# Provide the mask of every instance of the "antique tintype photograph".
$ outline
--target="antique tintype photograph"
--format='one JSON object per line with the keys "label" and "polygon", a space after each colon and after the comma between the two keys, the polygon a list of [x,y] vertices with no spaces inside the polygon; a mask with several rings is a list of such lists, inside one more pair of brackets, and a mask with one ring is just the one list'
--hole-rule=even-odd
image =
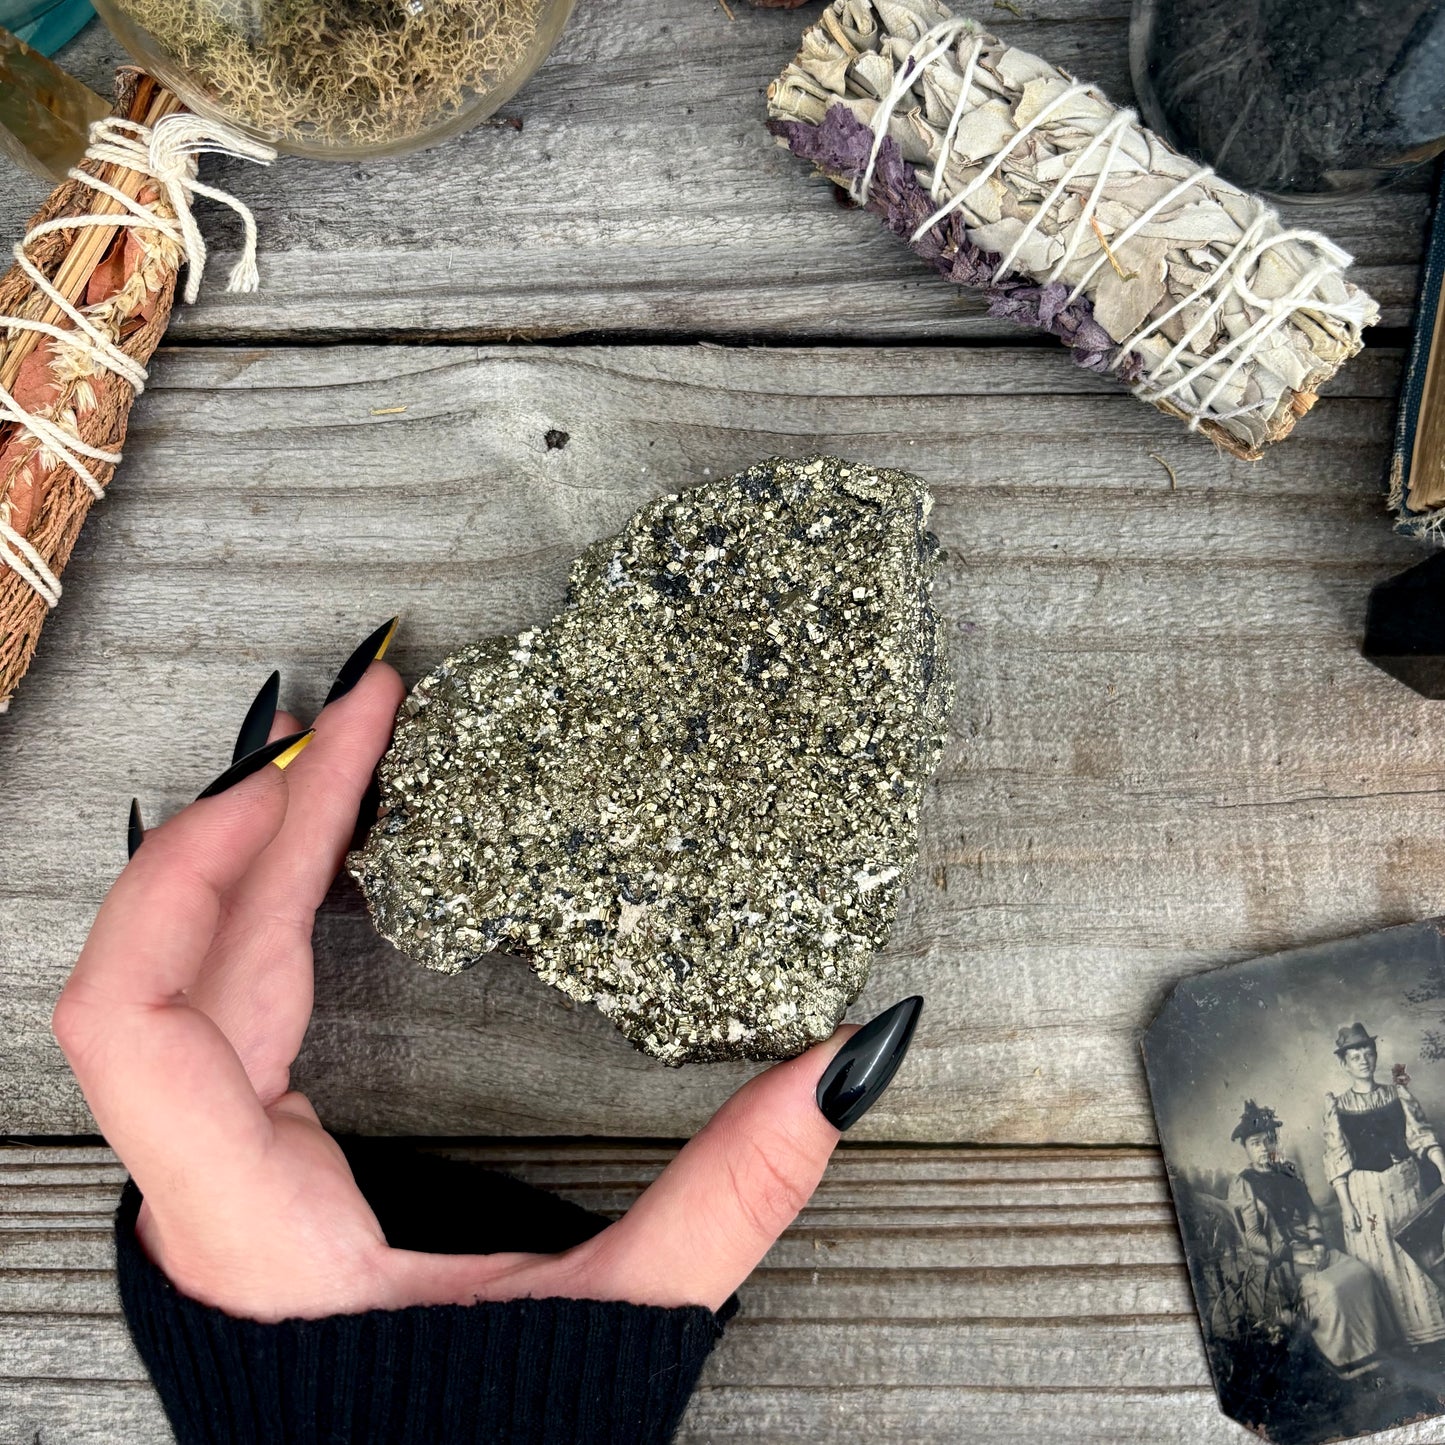
{"label": "antique tintype photograph", "polygon": [[1211,1371],[1223,1410],[1277,1445],[1338,1440],[1445,1410],[1445,919],[1246,962],[1181,983],[1146,1036],[1143,1053]]}

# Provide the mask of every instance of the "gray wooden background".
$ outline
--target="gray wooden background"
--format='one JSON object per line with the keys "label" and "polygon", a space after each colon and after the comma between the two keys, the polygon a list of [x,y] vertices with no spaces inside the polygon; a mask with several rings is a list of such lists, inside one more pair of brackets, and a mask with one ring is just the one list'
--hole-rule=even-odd
{"label": "gray wooden background", "polygon": [[[1445,911],[1443,715],[1362,661],[1357,651],[1368,587],[1424,555],[1391,533],[1380,486],[1428,205],[1418,188],[1300,213],[1353,250],[1387,328],[1290,440],[1254,467],[1230,459],[1029,336],[984,317],[772,143],[762,128],[762,92],[820,6],[782,14],[700,0],[582,0],[560,48],[498,124],[401,163],[217,165],[210,174],[254,206],[262,234],[262,291],[240,298],[219,291],[235,238],[227,213],[204,214],[217,254],[202,303],[179,312],[135,416],[125,469],[87,527],[36,663],[0,731],[0,1130],[18,1143],[0,1150],[0,1445],[161,1445],[168,1433],[116,1313],[106,1231],[119,1177],[49,1036],[48,1012],[122,857],[126,806],[135,793],[153,819],[180,805],[221,767],[250,694],[273,666],[294,712],[316,708],[340,659],[382,618],[404,614],[394,659],[409,678],[467,638],[546,621],[576,552],[648,499],[772,454],[823,450],[919,472],[934,485],[959,694],[949,746],[924,812],[923,863],[857,1017],[917,990],[929,1003],[908,1068],[843,1151],[812,1208],[762,1268],[684,1426],[684,1441],[842,1441],[859,1425],[887,1441],[1227,1441],[1245,1438],[1215,1411],[1156,1152],[1136,1041],[1175,980],[1222,963]],[[414,970],[374,937],[354,893],[338,887],[318,923],[318,998],[299,1081],[336,1128],[439,1137],[601,1208],[619,1209],[748,1072],[721,1066],[666,1071],[508,961],[452,980]],[[1020,0],[1023,14],[974,7],[998,31],[1127,96],[1126,0]],[[65,59],[100,88],[118,52],[94,26]],[[17,237],[42,188],[9,176],[0,195],[0,236]],[[1445,1440],[1428,1422],[1396,1439]]]}

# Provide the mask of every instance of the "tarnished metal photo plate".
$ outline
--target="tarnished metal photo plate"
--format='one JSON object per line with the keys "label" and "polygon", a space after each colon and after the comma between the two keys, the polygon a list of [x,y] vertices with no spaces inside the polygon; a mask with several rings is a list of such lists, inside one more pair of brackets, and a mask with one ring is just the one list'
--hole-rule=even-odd
{"label": "tarnished metal photo plate", "polygon": [[1213,1379],[1224,1412],[1275,1445],[1303,1445],[1345,1439],[1445,1412],[1445,920],[1439,919],[1239,964],[1180,983],[1147,1033],[1143,1047],[1153,1104]]}

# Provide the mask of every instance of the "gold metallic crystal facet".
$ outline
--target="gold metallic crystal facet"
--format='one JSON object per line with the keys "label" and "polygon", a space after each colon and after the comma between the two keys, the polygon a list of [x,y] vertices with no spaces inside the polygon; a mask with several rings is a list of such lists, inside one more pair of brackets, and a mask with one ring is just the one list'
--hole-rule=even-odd
{"label": "gold metallic crystal facet", "polygon": [[937,543],[927,529],[928,489],[909,474],[819,456],[769,462],[645,505],[617,536],[594,543],[574,565],[566,607],[547,626],[484,640],[441,663],[409,696],[380,769],[381,815],[351,864],[381,933],[423,966],[455,973],[500,950],[525,957],[539,976],[577,1001],[594,1003],[641,1049],[668,1062],[787,1057],[830,1035],[865,982],[917,861],[919,808],[942,746],[950,689],[943,630],[932,600]]}

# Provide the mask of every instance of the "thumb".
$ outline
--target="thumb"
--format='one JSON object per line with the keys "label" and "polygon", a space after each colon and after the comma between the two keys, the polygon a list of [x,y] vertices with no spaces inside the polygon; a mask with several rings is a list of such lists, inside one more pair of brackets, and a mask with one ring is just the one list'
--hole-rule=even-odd
{"label": "thumb", "polygon": [[883,1094],[909,1047],[924,1000],[911,996],[858,1029],[840,1029],[829,1041],[754,1078],[732,1097],[645,1192],[623,1218],[581,1248],[577,1262],[588,1296],[668,1306],[701,1304],[717,1310],[740,1285],[809,1200],[841,1135]]}

